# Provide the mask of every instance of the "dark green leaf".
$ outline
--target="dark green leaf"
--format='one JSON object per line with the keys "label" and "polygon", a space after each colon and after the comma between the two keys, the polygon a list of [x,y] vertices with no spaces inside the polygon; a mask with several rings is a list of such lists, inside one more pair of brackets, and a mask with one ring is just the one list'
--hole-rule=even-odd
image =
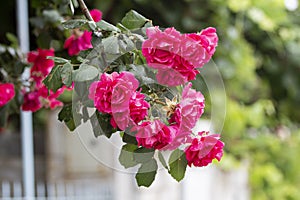
{"label": "dark green leaf", "polygon": [[58,120],[62,122],[66,122],[65,123],[69,129],[70,131],[74,131],[76,127],[75,122],[73,116],[72,104],[68,104],[70,105],[64,105],[64,106],[60,112],[59,112],[58,116]]}
{"label": "dark green leaf", "polygon": [[58,65],[54,67],[51,71],[49,75],[45,78],[43,82],[47,87],[47,88],[53,90],[51,91],[55,92],[60,88],[63,86],[63,85],[61,77],[61,66]]}
{"label": "dark green leaf", "polygon": [[142,147],[139,147],[141,148],[135,150],[134,157],[135,161],[139,163],[145,163],[152,159],[153,159],[155,151],[154,149],[150,149]]}
{"label": "dark green leaf", "polygon": [[8,114],[8,107],[9,105],[7,104],[1,107],[0,108],[0,128],[3,127],[5,127],[7,122]]}
{"label": "dark green leaf", "polygon": [[110,121],[111,116],[108,114],[103,114],[99,112],[96,110],[94,114],[90,117],[90,121],[93,128],[93,130],[95,137],[102,136],[100,135],[104,135],[109,138],[110,138],[113,133],[117,131],[111,126]]}
{"label": "dark green leaf", "polygon": [[130,135],[125,132],[123,135],[122,140],[124,143],[133,144],[135,144],[136,146],[137,142],[137,141],[135,137],[131,135]]}
{"label": "dark green leaf", "polygon": [[113,31],[120,32],[120,29],[113,25],[103,20],[100,20],[100,21],[96,23],[98,27],[102,30],[109,31]]}
{"label": "dark green leaf", "polygon": [[164,167],[166,169],[169,171],[168,165],[167,164],[161,152],[162,151],[158,151],[158,157],[161,163]]}
{"label": "dark green leaf", "polygon": [[82,64],[81,64],[78,70],[73,71],[73,77],[74,81],[76,81],[80,82],[92,80],[98,76],[99,74],[99,72],[97,68],[93,66],[84,63]]}
{"label": "dark green leaf", "polygon": [[133,157],[134,152],[138,147],[135,145],[129,144],[125,144],[122,148],[120,153],[119,160],[120,164],[126,168],[126,169],[134,166],[138,164],[134,159],[134,155]]}
{"label": "dark green leaf", "polygon": [[151,185],[155,178],[157,172],[158,166],[156,160],[152,159],[146,163],[143,163],[139,169],[135,177],[137,182],[138,186],[143,186],[148,187]]}
{"label": "dark green leaf", "polygon": [[62,24],[65,29],[73,29],[81,27],[87,23],[89,21],[82,19],[72,19],[74,20],[69,20],[65,22],[62,23]]}
{"label": "dark green leaf", "polygon": [[174,150],[170,156],[169,160],[169,164],[170,168],[169,172],[174,179],[178,181],[178,182],[184,178],[185,173],[187,165],[187,162],[184,151],[177,149],[175,151]]}
{"label": "dark green leaf", "polygon": [[17,48],[18,46],[18,39],[14,34],[7,32],[6,35],[7,40],[8,39],[11,44],[12,47]]}
{"label": "dark green leaf", "polygon": [[62,81],[66,86],[70,87],[72,84],[72,75],[73,67],[70,63],[66,63],[66,65],[65,63],[61,69],[61,75]]}
{"label": "dark green leaf", "polygon": [[149,20],[135,11],[133,10],[132,10],[128,12],[122,20],[121,23],[127,28],[133,30],[131,29],[135,29],[143,27],[146,22],[149,21]]}

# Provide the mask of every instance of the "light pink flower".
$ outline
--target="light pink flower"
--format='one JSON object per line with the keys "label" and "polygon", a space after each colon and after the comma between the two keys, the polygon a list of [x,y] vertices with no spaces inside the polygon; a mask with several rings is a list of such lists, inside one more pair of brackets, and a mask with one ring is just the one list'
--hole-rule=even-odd
{"label": "light pink flower", "polygon": [[93,47],[91,43],[92,36],[92,32],[86,31],[82,32],[76,29],[75,29],[73,34],[68,38],[66,40],[64,44],[64,48],[67,49],[68,49],[68,54],[71,56],[76,55],[81,51],[89,49]]}
{"label": "light pink flower", "polygon": [[181,101],[176,107],[175,111],[171,117],[169,121],[170,125],[178,126],[178,131],[172,143],[173,147],[169,147],[174,149],[176,148],[180,145],[186,142],[187,138],[192,132],[192,130],[200,118],[204,111],[205,104],[204,103],[204,96],[199,92],[193,89],[191,89],[192,84],[190,83],[184,87],[182,95]]}
{"label": "light pink flower", "polygon": [[132,73],[128,72],[124,71],[126,72],[121,72],[113,89],[111,99],[111,105],[112,115],[117,125],[121,130],[125,130],[127,127],[129,123],[130,117],[130,110],[129,106],[131,98],[137,89],[139,85],[139,83]]}
{"label": "light pink flower", "polygon": [[14,85],[10,83],[0,83],[0,95],[1,93],[0,100],[0,107],[4,106],[6,104],[12,99],[14,98],[15,94]]}
{"label": "light pink flower", "polygon": [[193,165],[199,167],[206,166],[212,162],[212,160],[216,159],[220,161],[223,155],[223,150],[224,144],[220,139],[220,135],[216,134],[212,135],[208,135],[208,132],[203,132],[198,133],[200,137],[193,138],[191,144],[185,150],[186,157],[189,166]]}
{"label": "light pink flower", "polygon": [[27,54],[27,59],[29,63],[33,63],[33,65],[31,68],[31,78],[33,78],[36,82],[37,85],[41,84],[42,80],[48,75],[54,66],[54,61],[50,59],[47,59],[47,56],[54,56],[54,49],[42,49],[38,48],[37,51],[32,51]]}
{"label": "light pink flower", "polygon": [[142,146],[146,148],[162,149],[171,143],[174,137],[176,129],[173,129],[167,126],[159,120],[155,120],[152,122],[148,121],[144,122],[140,125],[133,128],[132,131],[137,133],[136,134],[135,136],[139,146]]}
{"label": "light pink flower", "polygon": [[95,22],[99,22],[102,18],[102,12],[100,10],[96,9],[92,9],[91,11],[90,9],[90,13],[92,17]]}
{"label": "light pink flower", "polygon": [[204,47],[207,53],[206,55],[205,62],[208,62],[214,53],[216,49],[216,47],[218,43],[218,37],[216,31],[216,29],[211,27],[209,27],[199,32],[201,33],[195,33],[187,34],[187,36],[198,42],[202,47]]}

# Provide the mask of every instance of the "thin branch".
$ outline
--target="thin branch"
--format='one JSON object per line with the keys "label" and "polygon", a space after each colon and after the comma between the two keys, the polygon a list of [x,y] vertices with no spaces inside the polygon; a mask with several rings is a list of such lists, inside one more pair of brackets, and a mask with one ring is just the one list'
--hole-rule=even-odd
{"label": "thin branch", "polygon": [[93,21],[94,23],[94,21],[84,1],[85,0],[78,0],[78,2],[82,11],[85,16],[89,21]]}

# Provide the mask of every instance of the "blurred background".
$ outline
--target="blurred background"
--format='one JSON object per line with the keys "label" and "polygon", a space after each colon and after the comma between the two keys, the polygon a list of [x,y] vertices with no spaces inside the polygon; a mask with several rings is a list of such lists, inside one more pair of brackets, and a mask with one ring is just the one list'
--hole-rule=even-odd
{"label": "blurred background", "polygon": [[[208,75],[210,65],[216,66],[224,82],[226,94],[226,118],[222,120],[223,113],[213,121],[215,127],[222,127],[221,137],[225,144],[225,155],[220,163],[207,168],[189,170],[184,181],[178,185],[170,176],[162,173],[150,189],[138,189],[135,184],[133,175],[121,174],[102,165],[86,152],[77,136],[68,132],[64,126],[57,121],[57,111],[41,110],[34,114],[34,138],[36,189],[37,196],[58,196],[67,192],[73,195],[97,194],[95,199],[192,199],[217,200],[221,199],[236,200],[300,200],[300,194],[300,128],[300,10],[297,0],[179,0],[168,1],[163,0],[86,0],[88,7],[100,9],[103,13],[103,19],[113,24],[119,22],[127,11],[134,9],[146,17],[153,20],[153,24],[163,27],[173,27],[182,32],[196,32],[209,26],[216,27],[219,37],[219,44],[211,62],[201,70]],[[59,54],[65,38],[55,19],[70,13],[67,0],[53,0],[47,1],[29,0],[30,22],[30,49],[54,47]],[[0,130],[0,197],[11,196],[22,190],[22,167],[20,141],[20,124],[18,114],[10,116],[7,129]],[[16,34],[16,2],[7,0],[0,8],[0,42],[9,45],[12,40],[6,33]],[[204,119],[210,120],[212,103],[210,96],[219,97],[222,102],[222,92],[217,89],[211,91],[200,75],[198,80],[194,84],[206,96],[206,110]],[[92,142],[89,145],[101,153],[107,149]],[[67,101],[70,97],[66,95],[62,97]],[[80,190],[87,186],[87,190]],[[213,72],[209,75],[214,76]]]}

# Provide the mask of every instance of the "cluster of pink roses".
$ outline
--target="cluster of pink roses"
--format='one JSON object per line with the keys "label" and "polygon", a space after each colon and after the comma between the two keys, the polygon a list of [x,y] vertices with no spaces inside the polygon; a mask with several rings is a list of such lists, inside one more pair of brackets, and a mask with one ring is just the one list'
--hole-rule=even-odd
{"label": "cluster of pink roses", "polygon": [[173,28],[168,28],[162,31],[157,27],[152,27],[147,29],[146,33],[149,38],[142,44],[142,52],[145,57],[149,67],[157,69],[157,81],[161,84],[169,86],[175,86],[183,84],[190,80],[194,80],[199,71],[197,69],[202,67],[206,63],[208,62],[214,53],[217,45],[218,39],[215,29],[210,27],[201,31],[200,33],[182,34]]}
{"label": "cluster of pink roses", "polygon": [[152,119],[148,117],[148,111],[150,104],[145,100],[145,96],[137,91],[139,84],[138,80],[129,72],[123,72],[119,74],[115,72],[111,74],[103,73],[100,77],[100,81],[94,82],[90,88],[90,97],[94,102],[95,107],[102,113],[107,113],[111,115],[111,124],[116,127],[135,137],[139,146],[162,150],[172,150],[186,144],[185,152],[188,165],[201,166],[205,166],[210,163],[215,159],[220,160],[223,154],[223,149],[224,143],[220,141],[219,135],[210,135],[206,132],[201,132],[196,136],[192,134],[192,130],[204,111],[204,98],[201,93],[191,88],[192,84],[187,82],[194,79],[199,72],[197,69],[200,68],[209,61],[214,52],[217,45],[218,39],[215,28],[207,28],[199,33],[185,34],[181,34],[173,28],[168,28],[162,31],[157,27],[147,28],[147,32],[148,39],[143,42],[142,48],[142,52],[146,59],[148,66],[157,70],[157,79],[158,83],[169,86],[185,85],[179,103],[175,98],[174,102],[166,99],[167,120],[167,124],[159,119]]}
{"label": "cluster of pink roses", "polygon": [[30,78],[34,83],[34,87],[28,91],[24,90],[24,97],[22,106],[22,110],[26,111],[30,111],[34,112],[37,111],[43,107],[54,109],[58,106],[62,106],[64,104],[56,99],[64,92],[65,87],[63,87],[54,92],[50,90],[49,93],[47,87],[43,83],[44,78],[48,75],[54,66],[54,61],[50,59],[47,59],[47,56],[54,56],[54,49],[39,49],[36,51],[32,51],[28,53],[27,58],[28,62],[33,64],[30,73]]}
{"label": "cluster of pink roses", "polygon": [[[46,58],[49,56],[54,56],[54,49],[37,49],[37,51],[32,51],[28,53],[27,58],[28,62],[33,64],[30,73],[30,77],[34,84],[34,88],[29,91],[24,90],[24,100],[22,106],[22,110],[35,112],[43,107],[54,109],[55,108],[64,104],[57,99],[64,91],[65,89],[69,89],[64,86],[55,92],[51,91],[52,90],[48,91],[47,87],[42,82],[44,79],[50,72],[54,66],[54,61]],[[78,29],[75,29],[70,37],[65,40],[64,48],[68,49],[68,53],[70,56],[77,55],[80,51],[92,48],[91,40],[92,38],[92,32],[86,31],[83,32]],[[95,9],[90,11],[91,14],[95,22],[101,21],[102,16],[102,11]]]}

